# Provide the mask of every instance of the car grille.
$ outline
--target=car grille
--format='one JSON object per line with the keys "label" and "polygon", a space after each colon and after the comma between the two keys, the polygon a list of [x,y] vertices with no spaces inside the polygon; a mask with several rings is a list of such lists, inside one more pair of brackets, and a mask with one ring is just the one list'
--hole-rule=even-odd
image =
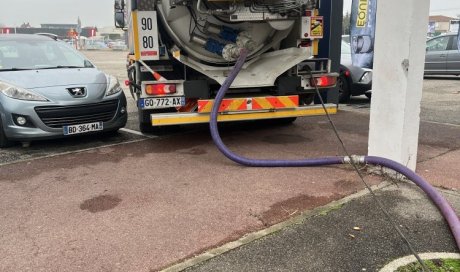
{"label": "car grille", "polygon": [[35,107],[35,111],[46,126],[53,128],[60,128],[66,125],[71,125],[98,122],[106,122],[111,120],[115,116],[118,105],[118,100],[111,100],[98,103],[72,106],[43,106]]}

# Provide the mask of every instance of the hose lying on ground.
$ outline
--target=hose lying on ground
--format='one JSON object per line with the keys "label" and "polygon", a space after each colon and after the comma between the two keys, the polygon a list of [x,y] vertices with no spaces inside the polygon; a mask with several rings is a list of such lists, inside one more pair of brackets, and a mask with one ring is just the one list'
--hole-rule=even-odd
{"label": "hose lying on ground", "polygon": [[[356,160],[349,157],[329,157],[294,160],[267,160],[246,158],[238,155],[229,150],[223,142],[219,134],[217,124],[218,111],[226,92],[229,88],[241,69],[247,56],[247,51],[242,49],[241,54],[232,70],[220,88],[215,98],[210,117],[210,129],[211,135],[218,149],[227,157],[235,162],[246,166],[255,167],[308,167],[341,164]],[[422,189],[438,208],[445,219],[448,223],[452,233],[456,241],[457,246],[460,250],[460,220],[453,209],[442,195],[431,185],[413,171],[401,164],[385,158],[370,156],[359,156],[363,163],[386,167],[402,174]]]}

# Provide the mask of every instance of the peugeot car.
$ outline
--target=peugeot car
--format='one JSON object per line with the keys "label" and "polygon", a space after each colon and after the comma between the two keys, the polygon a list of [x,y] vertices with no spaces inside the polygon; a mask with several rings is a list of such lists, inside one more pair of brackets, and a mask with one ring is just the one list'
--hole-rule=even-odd
{"label": "peugeot car", "polygon": [[80,53],[63,42],[51,37],[41,35],[5,34],[0,36],[0,147],[5,147],[16,141],[28,142],[35,140],[65,137],[76,135],[108,131],[116,131],[125,125],[127,120],[126,99],[118,80],[114,77],[106,74],[99,70]]}

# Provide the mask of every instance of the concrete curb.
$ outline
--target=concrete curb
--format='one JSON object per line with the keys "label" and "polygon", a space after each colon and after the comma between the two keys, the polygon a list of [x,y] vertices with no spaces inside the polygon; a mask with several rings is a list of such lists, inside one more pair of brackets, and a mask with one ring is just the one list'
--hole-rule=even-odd
{"label": "concrete curb", "polygon": [[[310,210],[305,211],[300,215],[274,225],[262,230],[247,234],[237,240],[228,243],[216,248],[207,251],[201,254],[163,269],[160,271],[167,272],[177,272],[197,265],[218,256],[264,237],[275,233],[283,229],[293,225],[298,224],[305,220],[315,216],[327,214],[329,212],[340,208],[345,204],[353,200],[369,194],[368,189],[363,189],[363,190],[323,206]],[[391,182],[384,181],[378,185],[370,187],[375,191],[393,185]]]}
{"label": "concrete curb", "polygon": [[[416,256],[410,255],[395,260],[390,263],[380,270],[379,272],[393,272],[397,270],[397,269],[401,267],[417,261],[415,257]],[[420,258],[423,260],[444,259],[460,259],[460,254],[456,253],[447,253],[440,252],[436,253],[425,253],[419,254]]]}

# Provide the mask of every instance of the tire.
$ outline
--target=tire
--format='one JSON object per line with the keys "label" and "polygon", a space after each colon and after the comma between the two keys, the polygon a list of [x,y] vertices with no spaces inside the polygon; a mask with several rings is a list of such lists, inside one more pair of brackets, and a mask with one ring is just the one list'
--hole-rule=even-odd
{"label": "tire", "polygon": [[350,91],[348,79],[343,75],[340,75],[337,82],[337,86],[339,91],[339,102],[342,103],[349,101],[350,97]]}
{"label": "tire", "polygon": [[297,118],[298,117],[287,117],[289,118],[285,118],[273,119],[274,122],[279,125],[289,125],[293,123]]}
{"label": "tire", "polygon": [[[136,79],[136,69],[130,69],[132,70],[128,70],[128,79],[129,81],[134,83],[137,84]],[[138,98],[139,90],[137,90],[134,86],[130,84],[129,87],[130,92],[133,99],[137,102]]]}
{"label": "tire", "polygon": [[176,131],[180,130],[180,126],[176,125],[168,126],[153,126],[149,123],[139,123],[139,128],[140,132],[147,134],[152,134],[158,136],[167,135],[175,132]]}
{"label": "tire", "polygon": [[158,132],[158,128],[157,130],[155,126],[154,128],[150,123],[139,123],[139,129],[141,133],[153,133]]}
{"label": "tire", "polygon": [[316,94],[312,93],[314,94],[304,94],[300,95],[300,102],[299,100],[300,104],[301,105],[309,105],[313,103],[314,99]]}
{"label": "tire", "polygon": [[139,129],[141,133],[153,134],[157,134],[161,132],[161,128],[159,127],[154,127],[150,122],[150,112],[143,111],[140,109],[138,109],[139,125]]}
{"label": "tire", "polygon": [[2,148],[9,147],[13,145],[13,142],[8,140],[4,132],[2,123],[0,118],[0,148]]}
{"label": "tire", "polygon": [[112,137],[118,135],[119,131],[119,128],[115,129],[106,131],[103,132],[103,135],[110,137]]}
{"label": "tire", "polygon": [[259,124],[261,124],[267,126],[283,126],[292,124],[297,118],[298,117],[288,117],[286,118],[278,118],[261,120],[255,121]]}

